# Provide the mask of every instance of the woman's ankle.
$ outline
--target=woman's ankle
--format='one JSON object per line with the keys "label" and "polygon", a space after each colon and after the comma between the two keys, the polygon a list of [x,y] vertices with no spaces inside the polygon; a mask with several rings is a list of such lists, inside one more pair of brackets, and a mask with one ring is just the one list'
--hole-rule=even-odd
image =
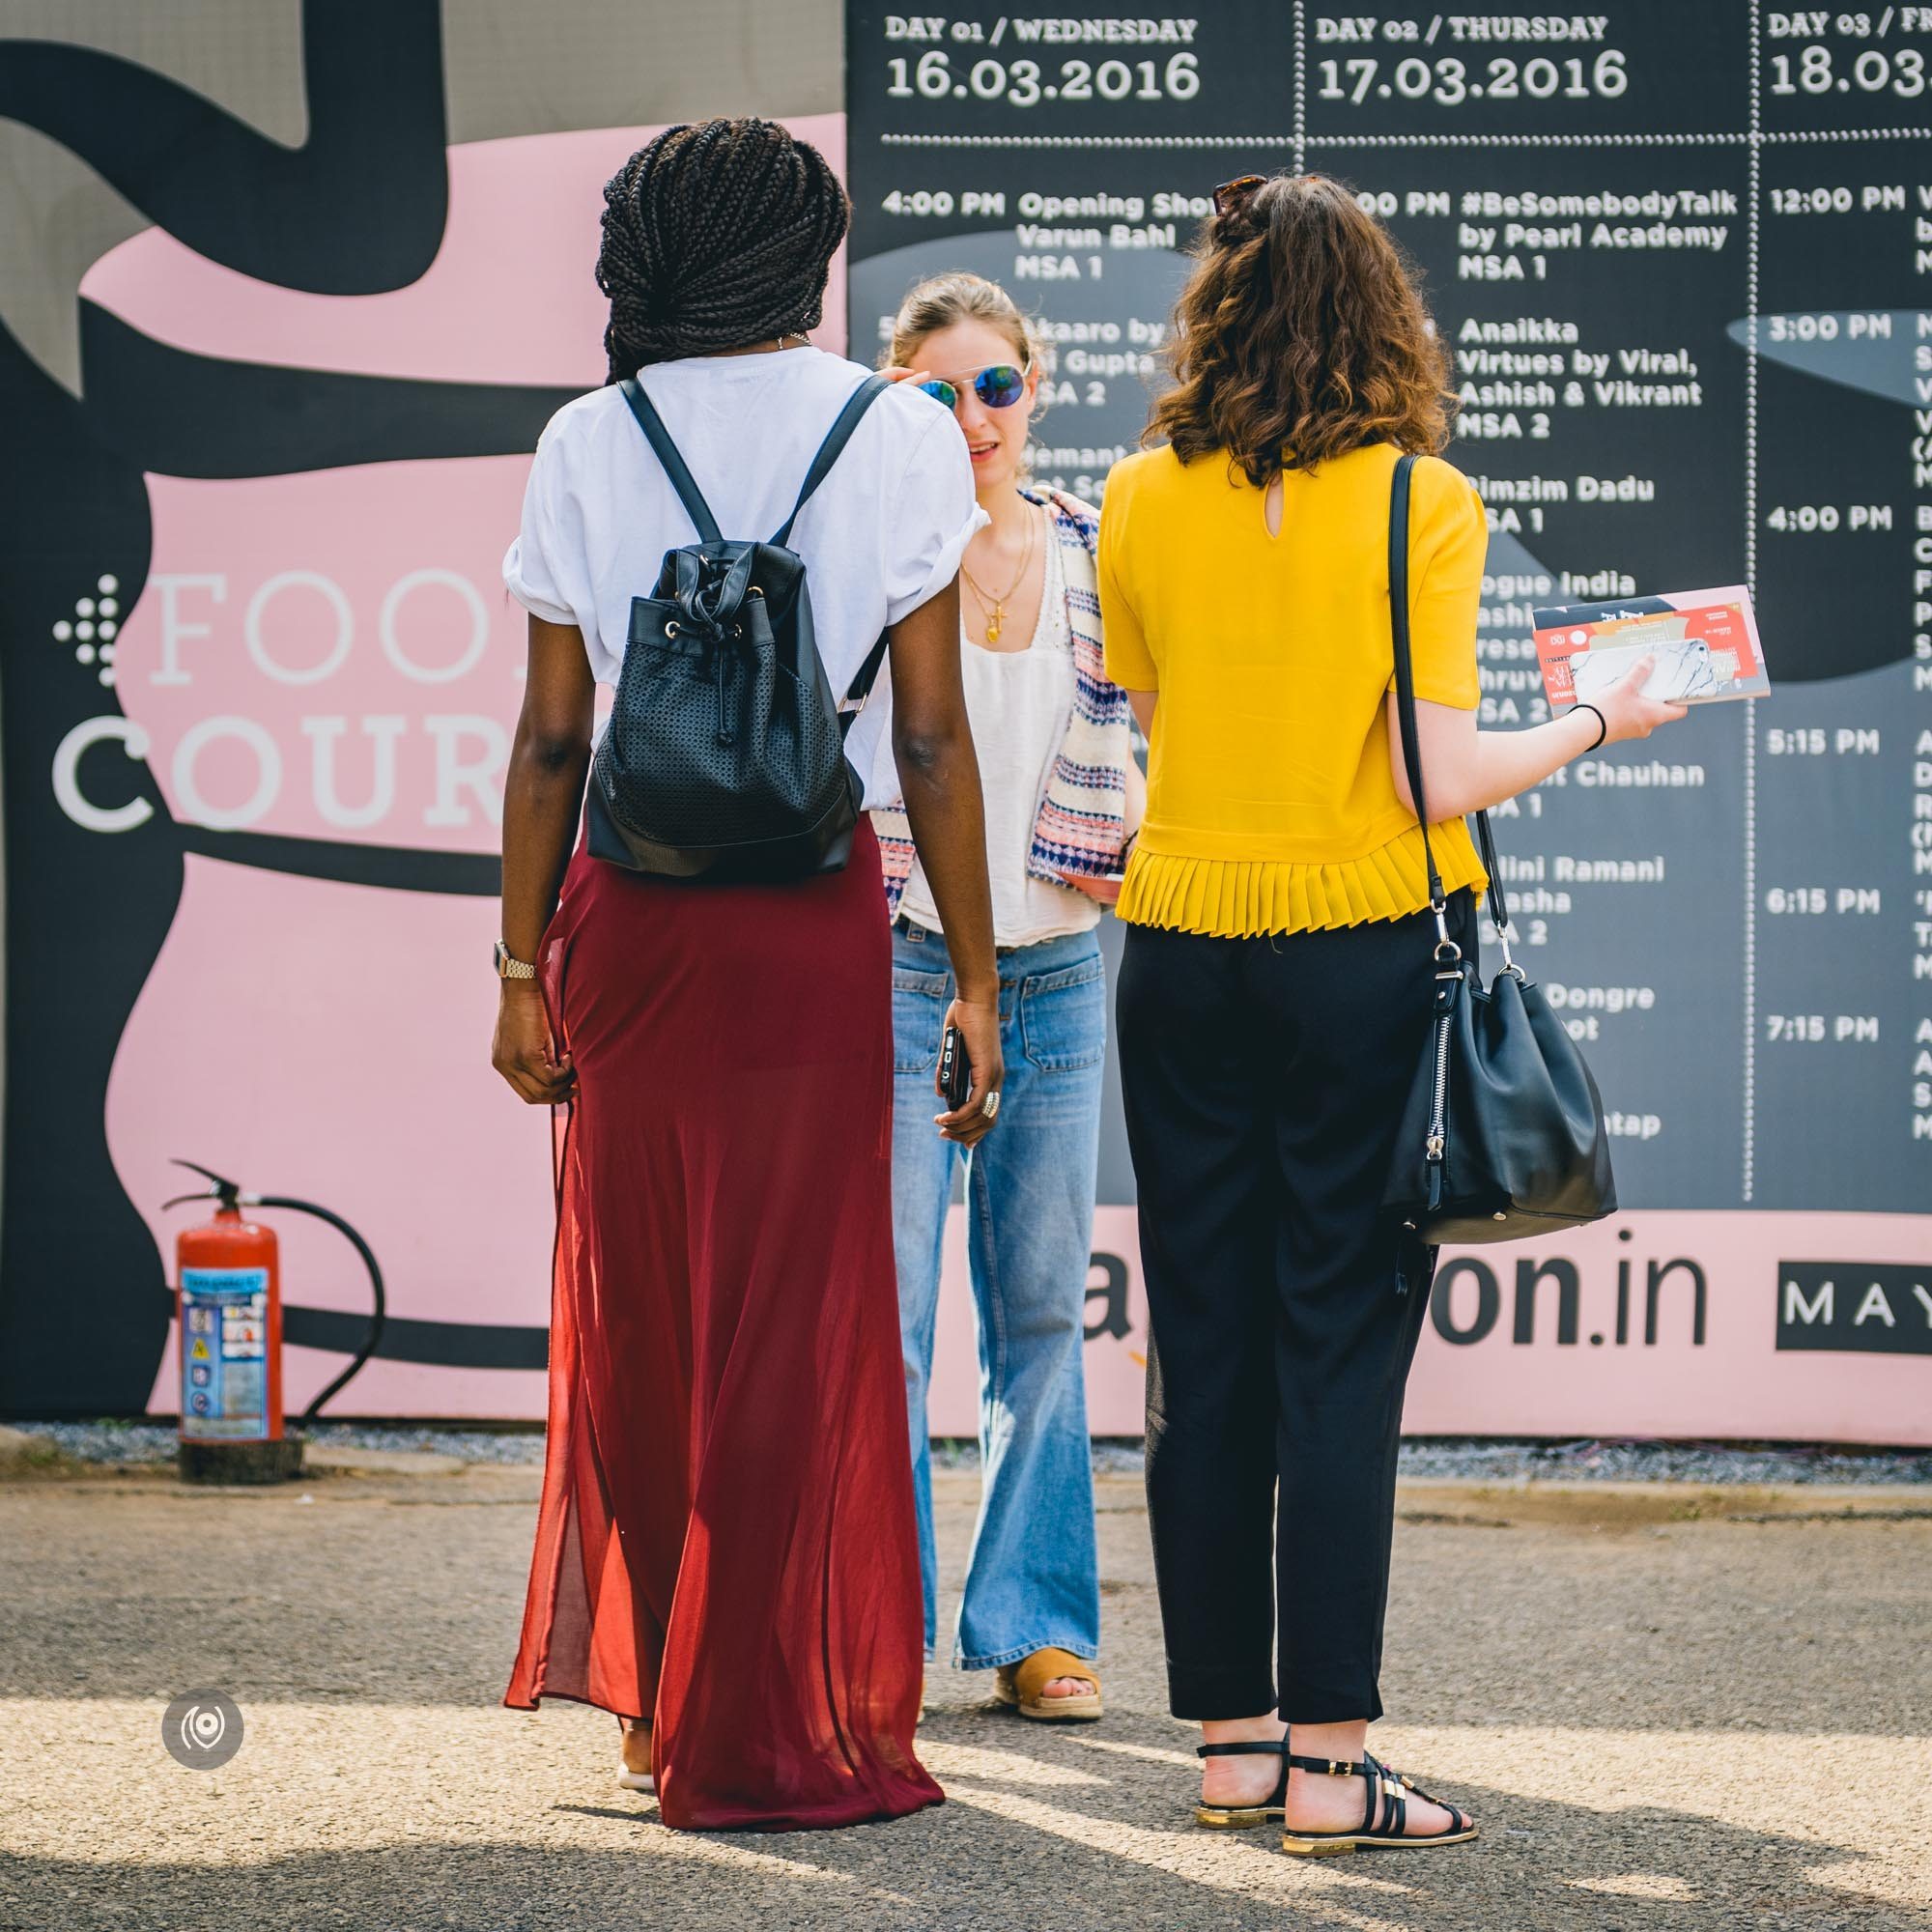
{"label": "woman's ankle", "polygon": [[1270,1741],[1282,1736],[1285,1726],[1276,1712],[1267,1712],[1252,1718],[1218,1720],[1203,1720],[1201,1726],[1204,1742],[1210,1744],[1252,1741]]}
{"label": "woman's ankle", "polygon": [[1293,1722],[1289,1725],[1292,1748],[1295,1755],[1326,1759],[1339,1762],[1359,1762],[1366,1747],[1367,1719],[1315,1724]]}

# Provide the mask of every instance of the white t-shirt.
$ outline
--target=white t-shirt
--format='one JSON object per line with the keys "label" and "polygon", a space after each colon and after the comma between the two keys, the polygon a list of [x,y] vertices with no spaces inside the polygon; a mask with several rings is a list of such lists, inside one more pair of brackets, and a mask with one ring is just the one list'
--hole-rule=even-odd
{"label": "white t-shirt", "polygon": [[[1040,537],[1047,547],[1040,611],[1034,638],[1023,651],[994,651],[961,636],[961,656],[967,708],[981,776],[996,945],[1024,946],[1092,929],[1100,922],[1100,904],[1082,892],[1032,876],[1027,868],[1039,807],[1070,721],[1076,683],[1060,546],[1051,521],[1043,516]],[[922,864],[916,862],[903,890],[899,910],[914,923],[934,931],[942,929]]]}
{"label": "white t-shirt", "polygon": [[[835,696],[841,697],[883,630],[930,599],[953,577],[968,539],[987,519],[975,498],[970,458],[950,411],[912,385],[899,384],[876,399],[793,527],[790,546],[806,560],[816,644]],[[694,526],[618,388],[611,384],[575,399],[554,414],[539,440],[526,493],[521,528],[503,560],[503,582],[520,604],[549,621],[581,629],[595,680],[615,687],[625,652],[632,597],[654,593],[665,552],[697,540]],[[848,360],[811,348],[691,358],[647,366],[638,376],[726,538],[770,538],[789,514],[814,453],[846,400],[869,372]],[[867,807],[890,802],[891,684],[887,666],[846,743],[855,770],[869,775]]]}

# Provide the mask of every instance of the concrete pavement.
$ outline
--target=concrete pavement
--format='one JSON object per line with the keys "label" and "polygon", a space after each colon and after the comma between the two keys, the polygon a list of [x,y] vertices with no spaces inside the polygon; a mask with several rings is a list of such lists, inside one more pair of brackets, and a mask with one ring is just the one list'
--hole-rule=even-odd
{"label": "concrete pavement", "polygon": [[[1487,1835],[1471,1847],[1307,1862],[1283,1858],[1267,1833],[1213,1834],[1190,1824],[1194,1735],[1166,1716],[1145,1513],[1130,1478],[1100,1482],[1108,1719],[1053,1730],[982,1708],[983,1679],[940,1671],[921,1747],[952,1802],[913,1820],[835,1833],[687,1835],[661,1828],[652,1804],[614,1789],[615,1722],[568,1703],[514,1714],[497,1704],[513,1652],[534,1514],[536,1472],[371,1455],[278,1491],[185,1491],[166,1474],[23,1469],[0,1490],[0,1932],[103,1927],[178,1932],[656,1927],[946,1928],[1304,1927],[1374,1932],[1932,1926],[1932,1502],[1923,1491],[1403,1488],[1378,1752],[1477,1814]],[[241,1754],[212,1774],[176,1766],[157,1737],[169,1698],[207,1686],[234,1695],[248,1726]],[[940,1479],[942,1550],[954,1587],[971,1525],[972,1476]]]}

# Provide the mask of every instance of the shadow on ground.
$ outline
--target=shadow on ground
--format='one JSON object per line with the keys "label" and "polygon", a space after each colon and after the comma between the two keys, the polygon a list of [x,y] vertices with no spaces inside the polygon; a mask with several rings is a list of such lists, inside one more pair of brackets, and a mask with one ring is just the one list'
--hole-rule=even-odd
{"label": "shadow on ground", "polygon": [[[834,1833],[681,1834],[611,1785],[616,1727],[603,1713],[553,1703],[534,1716],[502,1710],[534,1516],[534,1471],[299,1485],[298,1492],[185,1492],[165,1483],[0,1484],[0,1932],[531,1932],[611,1926],[1093,1932],[1140,1927],[1317,1928],[1368,1932],[1676,1932],[1676,1928],[1932,1931],[1932,1679],[1922,1639],[1932,1603],[1932,1523],[1914,1518],[1740,1524],[1672,1504],[1556,1516],[1495,1496],[1409,1493],[1399,1534],[1378,1752],[1479,1817],[1477,1844],[1313,1861],[1285,1858],[1271,1833],[1211,1833],[1192,1825],[1193,1736],[1167,1717],[1156,1607],[1138,1485],[1100,1486],[1108,1717],[1100,1725],[1046,1727],[982,1708],[983,1679],[936,1670],[920,1744],[951,1802],[907,1821]],[[159,1750],[158,1717],[171,1695],[203,1685],[230,1690],[249,1717],[245,1750],[220,1773],[183,1771]],[[945,1588],[955,1591],[971,1529],[971,1482],[946,1479],[938,1499]]]}
{"label": "shadow on ground", "polygon": [[[648,1801],[555,1804],[554,1810],[594,1830],[601,1843],[561,1849],[421,1841],[383,1849],[317,1850],[226,1869],[151,1863],[118,1871],[48,1859],[13,1862],[7,1879],[16,1900],[43,1900],[47,1917],[0,1917],[0,1928],[84,1928],[382,1927],[384,1932],[530,1932],[566,1925],[807,1926],[860,1932],[880,1928],[1050,1928],[1057,1932],[1114,1932],[1122,1927],[1336,1928],[1338,1932],[1506,1932],[1509,1927],[1592,1932],[1674,1932],[1677,1927],[1932,1928],[1932,1913],[1860,1899],[1830,1878],[1862,1855],[1851,1845],[1747,1829],[1662,1805],[1600,1808],[1463,1784],[1454,1794],[1481,1817],[1487,1836],[1472,1847],[1311,1861],[1286,1859],[1267,1833],[1207,1833],[1189,1822],[1174,1727],[1161,1720],[1113,1719],[1100,1732],[1046,1734],[975,1712],[938,1714],[921,1733],[951,1792],[949,1804],[895,1824],[827,1833],[690,1834],[665,1831]],[[1435,1783],[1430,1767],[1406,1760],[1404,1768]]]}

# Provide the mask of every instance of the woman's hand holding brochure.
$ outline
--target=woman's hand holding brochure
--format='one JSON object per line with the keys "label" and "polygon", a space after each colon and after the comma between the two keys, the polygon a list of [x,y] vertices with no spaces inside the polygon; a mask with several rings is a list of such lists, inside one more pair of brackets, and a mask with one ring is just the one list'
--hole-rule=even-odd
{"label": "woman's hand holding brochure", "polygon": [[1646,651],[1622,675],[1590,697],[1579,699],[1578,710],[1592,706],[1601,716],[1605,728],[1602,743],[1606,745],[1645,738],[1660,725],[1686,718],[1688,706],[1651,696],[1644,690],[1655,668],[1655,657]]}

